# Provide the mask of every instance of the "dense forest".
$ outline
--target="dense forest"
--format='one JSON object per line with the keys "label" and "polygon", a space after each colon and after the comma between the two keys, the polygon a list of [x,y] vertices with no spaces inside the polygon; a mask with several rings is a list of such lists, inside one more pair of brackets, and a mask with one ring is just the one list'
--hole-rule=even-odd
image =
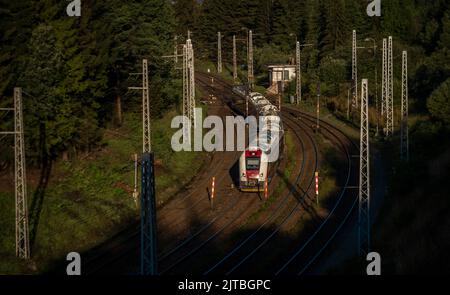
{"label": "dense forest", "polygon": [[[349,81],[351,29],[357,29],[360,46],[372,44],[361,41],[368,37],[378,40],[389,35],[394,35],[395,55],[408,48],[410,58],[415,61],[410,70],[410,92],[420,111],[425,111],[427,106],[431,114],[444,122],[449,123],[448,86],[449,65],[443,61],[449,60],[450,26],[450,14],[448,1],[382,1],[382,16],[370,18],[366,15],[366,0],[259,0],[239,1],[229,0],[125,1],[117,0],[105,2],[86,0],[82,1],[82,17],[67,17],[65,2],[53,0],[39,1],[2,1],[0,12],[0,36],[1,40],[0,63],[0,95],[2,106],[11,103],[12,87],[21,85],[25,92],[25,123],[27,127],[27,148],[31,163],[38,164],[45,158],[74,155],[79,151],[88,150],[100,140],[103,128],[111,122],[119,125],[122,117],[118,110],[132,110],[139,102],[139,95],[130,93],[126,88],[138,82],[130,73],[139,71],[141,58],[146,57],[150,62],[152,113],[158,116],[180,99],[177,74],[162,56],[173,52],[174,36],[179,36],[179,44],[190,29],[198,58],[216,60],[217,31],[222,31],[225,63],[231,61],[231,35],[245,38],[245,29],[252,29],[255,34],[255,48],[256,73],[266,77],[264,66],[271,62],[287,62],[293,54],[296,39],[313,46],[304,49],[305,93],[317,79],[325,83],[325,95],[339,95],[339,84]],[[361,52],[360,77],[373,75],[374,63],[371,52]],[[240,62],[245,63],[244,46],[241,46]]]}
{"label": "dense forest", "polygon": [[[365,10],[369,1],[363,0],[149,0],[116,0],[104,1],[82,0],[82,17],[69,17],[66,13],[67,0],[0,0],[0,107],[12,106],[13,87],[22,87],[24,92],[24,111],[27,164],[33,167],[40,167],[56,159],[71,159],[98,146],[102,139],[104,130],[112,126],[121,126],[123,119],[122,112],[139,112],[141,95],[127,89],[140,84],[139,77],[130,74],[140,72],[142,57],[149,60],[151,111],[153,118],[158,118],[168,111],[179,108],[181,93],[180,71],[174,68],[172,60],[162,57],[174,53],[174,42],[183,43],[190,30],[197,61],[215,62],[217,57],[217,31],[222,32],[224,66],[229,68],[232,60],[232,36],[236,35],[240,42],[246,38],[246,30],[250,29],[254,32],[256,84],[267,86],[267,64],[272,63],[287,63],[294,57],[295,41],[311,45],[302,49],[303,90],[306,99],[314,94],[317,82],[321,81],[323,95],[331,99],[327,106],[331,109],[344,105],[351,77],[351,42],[352,30],[357,30],[358,46],[368,48],[359,52],[359,77],[373,79],[374,69],[378,69],[378,82],[381,82],[381,40],[392,34],[394,39],[395,105],[400,105],[401,67],[401,50],[408,50],[409,62],[409,76],[410,112],[423,117],[412,128],[412,150],[416,153],[412,168],[422,170],[430,154],[440,153],[449,146],[450,104],[450,2],[446,0],[382,0],[382,17],[368,17]],[[0,169],[13,168],[12,137],[0,137]],[[2,113],[0,117],[0,131],[13,128],[13,119]],[[239,43],[239,70],[246,71],[245,44]],[[419,175],[398,175],[394,177],[407,183]],[[371,84],[371,105],[376,89],[380,90]],[[402,188],[398,189],[403,193],[409,193]],[[371,40],[376,42],[376,52]]]}

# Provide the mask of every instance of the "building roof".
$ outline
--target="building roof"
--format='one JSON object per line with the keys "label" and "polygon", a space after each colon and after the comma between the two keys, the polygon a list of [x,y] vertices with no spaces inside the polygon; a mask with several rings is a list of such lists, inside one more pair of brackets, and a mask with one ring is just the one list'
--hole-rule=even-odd
{"label": "building roof", "polygon": [[271,68],[295,68],[296,66],[297,65],[284,64],[286,65],[278,64],[276,65],[268,65],[269,70]]}

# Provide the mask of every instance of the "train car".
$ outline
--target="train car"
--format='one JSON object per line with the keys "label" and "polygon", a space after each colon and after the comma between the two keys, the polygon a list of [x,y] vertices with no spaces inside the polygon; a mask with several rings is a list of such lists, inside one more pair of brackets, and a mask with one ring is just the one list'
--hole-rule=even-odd
{"label": "train car", "polygon": [[264,191],[264,184],[269,175],[270,166],[275,162],[270,158],[272,149],[276,146],[280,152],[282,148],[282,139],[284,134],[283,127],[279,114],[278,108],[271,104],[264,96],[259,93],[254,92],[249,94],[248,99],[254,106],[256,110],[258,118],[263,117],[258,127],[259,139],[259,148],[247,148],[241,155],[239,161],[239,176],[240,190],[247,192],[257,192]]}
{"label": "train car", "polygon": [[269,101],[268,100],[264,98],[265,99],[260,99],[255,102],[255,105],[258,110],[258,111],[264,107],[268,105],[271,105]]}
{"label": "train car", "polygon": [[257,92],[252,92],[251,94],[250,92],[249,98],[252,103],[254,103],[259,99],[264,99],[264,96],[261,96],[263,95]]}
{"label": "train car", "polygon": [[248,148],[242,153],[240,157],[239,163],[240,171],[239,169],[240,177],[240,190],[246,192],[258,192],[264,190],[264,183],[266,179],[268,171],[268,166],[267,155],[260,149],[252,149]]}

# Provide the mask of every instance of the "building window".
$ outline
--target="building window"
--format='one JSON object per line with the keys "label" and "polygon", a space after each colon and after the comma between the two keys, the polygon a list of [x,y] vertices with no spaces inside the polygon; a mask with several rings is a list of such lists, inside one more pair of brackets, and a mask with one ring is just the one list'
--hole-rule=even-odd
{"label": "building window", "polygon": [[284,80],[287,81],[289,80],[289,70],[284,70]]}

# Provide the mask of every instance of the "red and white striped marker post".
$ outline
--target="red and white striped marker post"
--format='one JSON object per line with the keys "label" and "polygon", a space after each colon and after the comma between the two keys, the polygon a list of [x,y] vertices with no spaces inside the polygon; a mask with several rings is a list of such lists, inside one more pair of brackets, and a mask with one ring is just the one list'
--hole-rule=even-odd
{"label": "red and white striped marker post", "polygon": [[315,172],[315,190],[317,202],[317,205],[319,205],[319,173],[317,172]]}
{"label": "red and white striped marker post", "polygon": [[213,209],[213,205],[215,193],[215,177],[212,177],[212,181],[211,196],[211,209]]}
{"label": "red and white striped marker post", "polygon": [[264,184],[264,194],[266,201],[268,198],[268,180],[267,176],[266,176]]}

